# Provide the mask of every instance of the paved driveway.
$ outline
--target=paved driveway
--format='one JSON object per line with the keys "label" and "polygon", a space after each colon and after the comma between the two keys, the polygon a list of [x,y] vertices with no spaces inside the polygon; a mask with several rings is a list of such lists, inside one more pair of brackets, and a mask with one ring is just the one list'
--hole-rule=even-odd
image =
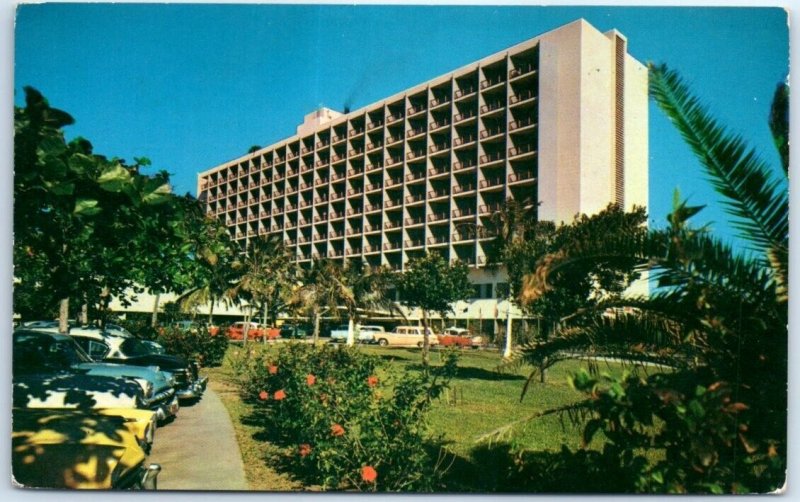
{"label": "paved driveway", "polygon": [[158,478],[158,490],[193,490],[208,491],[227,490],[231,491],[248,490],[241,456],[229,415],[216,393],[208,388],[200,401],[190,406],[182,406],[176,419],[171,423],[157,429],[152,451],[148,461],[161,464],[162,471]]}

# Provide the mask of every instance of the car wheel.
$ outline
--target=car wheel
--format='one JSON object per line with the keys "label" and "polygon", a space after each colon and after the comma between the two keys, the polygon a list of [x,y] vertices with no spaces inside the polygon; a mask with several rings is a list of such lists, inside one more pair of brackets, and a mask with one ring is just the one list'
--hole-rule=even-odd
{"label": "car wheel", "polygon": [[388,341],[387,339],[381,338],[378,342],[379,345],[383,347],[388,345]]}
{"label": "car wheel", "polygon": [[418,348],[423,348],[424,344],[424,342],[418,342],[417,345]]}

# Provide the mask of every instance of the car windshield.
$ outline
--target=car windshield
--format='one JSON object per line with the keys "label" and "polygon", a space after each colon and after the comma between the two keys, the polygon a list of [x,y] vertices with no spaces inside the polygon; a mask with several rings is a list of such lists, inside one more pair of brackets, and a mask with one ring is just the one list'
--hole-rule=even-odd
{"label": "car windshield", "polygon": [[39,334],[14,334],[13,345],[13,366],[15,372],[34,372],[67,368],[75,364],[93,362],[93,360],[73,339],[64,337],[55,337]]}
{"label": "car windshield", "polygon": [[159,344],[155,342],[137,339],[135,338],[126,339],[119,347],[122,353],[129,357],[148,355],[161,355],[166,354],[165,348]]}

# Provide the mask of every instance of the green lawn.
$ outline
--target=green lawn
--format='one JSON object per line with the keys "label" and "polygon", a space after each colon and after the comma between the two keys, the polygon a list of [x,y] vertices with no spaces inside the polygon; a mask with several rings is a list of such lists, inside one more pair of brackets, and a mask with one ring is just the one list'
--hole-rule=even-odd
{"label": "green lawn", "polygon": [[[568,386],[567,375],[580,367],[577,361],[563,362],[548,370],[546,383],[533,382],[522,402],[519,397],[531,368],[523,367],[516,371],[498,371],[502,356],[495,350],[461,350],[457,376],[451,383],[451,389],[435,403],[429,415],[431,435],[441,435],[444,443],[441,468],[447,468],[448,489],[454,491],[479,490],[492,482],[485,479],[486,462],[494,462],[491,455],[501,455],[506,462],[508,447],[531,451],[559,451],[563,445],[576,450],[580,444],[580,430],[564,415],[551,415],[520,423],[507,434],[494,440],[477,443],[477,438],[504,425],[548,409],[566,405],[578,401],[582,396]],[[239,440],[250,486],[255,490],[307,490],[313,487],[304,487],[272,468],[277,449],[260,437],[258,428],[243,423],[251,412],[251,406],[240,399],[235,391],[235,380],[227,359],[222,367],[205,369],[229,411]],[[365,346],[360,350],[377,355],[388,362],[387,371],[401,371],[405,367],[412,370],[420,368],[421,358],[420,349],[385,348]],[[440,364],[441,357],[438,351],[432,351],[431,364]],[[602,368],[614,372],[621,370],[616,364]],[[483,479],[482,483],[475,484],[476,477]]]}

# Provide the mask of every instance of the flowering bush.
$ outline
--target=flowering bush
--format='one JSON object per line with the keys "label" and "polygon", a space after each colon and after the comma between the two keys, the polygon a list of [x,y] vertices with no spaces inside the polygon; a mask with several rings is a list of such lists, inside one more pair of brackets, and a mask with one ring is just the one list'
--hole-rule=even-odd
{"label": "flowering bush", "polygon": [[212,336],[207,329],[190,330],[190,331],[167,327],[160,332],[156,341],[165,347],[167,353],[180,356],[190,360],[197,360],[204,366],[218,366],[222,363],[228,344],[228,338],[222,335]]}
{"label": "flowering bush", "polygon": [[253,352],[243,351],[233,365],[241,376],[240,384],[245,396],[264,408],[267,429],[276,443],[285,447],[290,466],[308,481],[329,489],[355,489],[367,491],[429,491],[435,487],[437,476],[436,460],[429,453],[429,443],[436,440],[427,437],[425,415],[432,402],[446,386],[455,371],[457,354],[447,356],[445,365],[425,372],[406,372],[395,377],[384,374],[381,361],[352,347],[315,346],[289,343],[274,351]]}

